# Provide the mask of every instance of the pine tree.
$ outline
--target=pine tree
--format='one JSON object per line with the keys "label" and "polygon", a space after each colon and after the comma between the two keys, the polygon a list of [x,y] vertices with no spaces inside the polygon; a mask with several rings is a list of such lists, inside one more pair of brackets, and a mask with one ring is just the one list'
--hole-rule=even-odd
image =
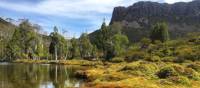
{"label": "pine tree", "polygon": [[107,53],[111,50],[107,50],[111,48],[108,46],[112,45],[110,39],[111,41],[112,35],[111,36],[111,31],[110,27],[106,26],[105,20],[102,24],[101,29],[100,29],[98,34],[96,38],[97,42],[96,44],[97,48],[101,50],[103,53],[103,55],[106,59],[107,57],[108,54]]}

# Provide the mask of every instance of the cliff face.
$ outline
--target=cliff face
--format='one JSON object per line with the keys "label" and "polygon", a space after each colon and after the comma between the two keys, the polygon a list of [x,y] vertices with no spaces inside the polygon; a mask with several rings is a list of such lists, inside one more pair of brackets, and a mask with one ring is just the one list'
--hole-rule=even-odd
{"label": "cliff face", "polygon": [[183,36],[187,33],[189,32],[193,32],[200,31],[200,1],[196,1],[198,0],[186,3],[182,2],[181,2],[173,4],[162,3],[152,2],[140,2],[136,3],[131,6],[127,7],[116,7],[115,6],[110,24],[110,25],[114,23],[115,22],[121,22],[119,23],[123,24],[124,28],[123,32],[128,35],[129,38],[132,42],[140,40],[143,37],[148,37],[147,33],[148,34],[149,34],[151,26],[157,22],[163,22],[163,21],[168,23],[170,32],[172,38],[182,37]]}

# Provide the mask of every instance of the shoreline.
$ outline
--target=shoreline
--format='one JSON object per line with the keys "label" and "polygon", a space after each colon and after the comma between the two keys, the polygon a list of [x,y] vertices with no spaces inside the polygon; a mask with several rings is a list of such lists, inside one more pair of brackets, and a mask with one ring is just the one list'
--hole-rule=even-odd
{"label": "shoreline", "polygon": [[65,65],[74,65],[87,66],[91,66],[99,64],[100,65],[101,64],[102,65],[103,64],[102,61],[96,61],[82,60],[57,60],[59,61],[51,60],[33,60],[27,59],[23,59],[21,60],[17,60],[9,62],[7,63],[22,63],[37,64],[50,64]]}
{"label": "shoreline", "polygon": [[[29,60],[25,59],[27,60],[19,60],[11,62],[13,63],[18,63],[39,64],[51,64],[66,65],[83,67],[86,69],[80,69],[75,72],[77,78],[82,78],[86,79],[86,83],[83,86],[83,88],[135,88],[189,88],[187,87],[194,88],[198,88],[199,85],[200,87],[200,72],[196,71],[191,68],[187,67],[189,65],[196,65],[200,66],[200,62],[188,62],[184,63],[164,62],[151,62],[143,60],[136,61],[130,62],[120,62],[116,63],[112,62],[94,61],[82,60],[61,60],[55,63],[49,63],[49,61],[45,60]],[[163,67],[169,67],[177,71],[174,71],[179,75],[166,78],[162,79],[157,77],[156,74],[160,71],[161,71]],[[189,76],[194,76],[191,78],[186,78]]]}

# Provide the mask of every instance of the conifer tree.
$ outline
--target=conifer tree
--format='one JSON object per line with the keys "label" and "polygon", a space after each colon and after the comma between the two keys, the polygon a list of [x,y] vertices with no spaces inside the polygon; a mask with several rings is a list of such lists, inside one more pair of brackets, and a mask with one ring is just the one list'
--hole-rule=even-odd
{"label": "conifer tree", "polygon": [[100,29],[98,34],[96,38],[97,42],[96,44],[98,49],[100,49],[103,53],[104,58],[109,58],[107,56],[109,51],[112,51],[108,49],[111,49],[111,46],[109,45],[113,45],[111,41],[110,41],[112,37],[110,27],[107,26],[105,22],[105,20],[102,24],[101,29]]}

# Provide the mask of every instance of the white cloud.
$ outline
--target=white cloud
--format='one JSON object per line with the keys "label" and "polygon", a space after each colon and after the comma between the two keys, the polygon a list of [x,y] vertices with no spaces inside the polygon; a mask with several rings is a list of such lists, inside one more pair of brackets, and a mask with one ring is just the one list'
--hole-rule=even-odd
{"label": "white cloud", "polygon": [[192,0],[164,0],[164,2],[170,3],[181,2],[185,2],[194,1]]}
{"label": "white cloud", "polygon": [[1,7],[18,11],[26,12],[30,12],[42,14],[47,15],[64,16],[66,16],[70,18],[88,18],[97,14],[93,14],[95,13],[100,13],[104,14],[111,13],[114,6],[121,5],[119,4],[123,1],[121,0],[80,0],[82,1],[76,0],[46,0],[36,4],[32,4],[34,5],[23,3],[17,4],[13,3],[3,2],[0,3],[0,7]]}
{"label": "white cloud", "polygon": [[50,15],[74,17],[87,17],[88,13],[89,14],[93,15],[92,14],[88,12],[103,13],[103,14],[112,13],[113,7],[121,5],[125,5],[130,4],[139,0],[80,0],[82,1],[78,0],[45,0],[41,2],[40,3],[31,5],[32,4],[22,3],[18,4],[7,2],[2,2],[0,3],[0,7],[1,7],[18,11],[28,12],[32,12],[37,13]]}
{"label": "white cloud", "polygon": [[[65,16],[71,18],[82,18],[80,19],[98,17],[97,14],[111,14],[114,7],[117,6],[125,6],[130,5],[138,1],[143,1],[141,0],[45,0],[36,4],[18,3],[19,4],[8,2],[3,1],[0,3],[0,7],[1,7],[14,10],[17,11],[27,12],[31,12],[41,14],[48,15],[61,16]],[[190,0],[149,0],[152,1],[162,1],[170,3],[173,3],[179,1],[192,1]],[[148,0],[142,0],[145,1],[150,1]]]}
{"label": "white cloud", "polygon": [[[33,4],[29,3],[20,3],[6,2],[6,0],[0,2],[0,7],[3,8],[20,12],[28,13],[32,14],[30,13],[45,15],[55,16],[64,17],[64,19],[70,18],[71,19],[82,19],[87,20],[94,26],[90,27],[93,29],[98,28],[97,25],[100,25],[104,17],[106,18],[106,22],[109,23],[110,17],[111,16],[113,8],[117,6],[127,6],[131,5],[136,2],[141,1],[148,1],[163,2],[172,3],[180,1],[192,1],[190,0],[44,0]],[[56,22],[49,22],[49,20],[45,20],[44,23],[40,22],[36,22],[34,23],[39,23],[44,26],[49,26],[51,23],[52,25]],[[109,16],[109,17],[105,17],[105,16]],[[91,30],[88,31],[91,32]]]}

